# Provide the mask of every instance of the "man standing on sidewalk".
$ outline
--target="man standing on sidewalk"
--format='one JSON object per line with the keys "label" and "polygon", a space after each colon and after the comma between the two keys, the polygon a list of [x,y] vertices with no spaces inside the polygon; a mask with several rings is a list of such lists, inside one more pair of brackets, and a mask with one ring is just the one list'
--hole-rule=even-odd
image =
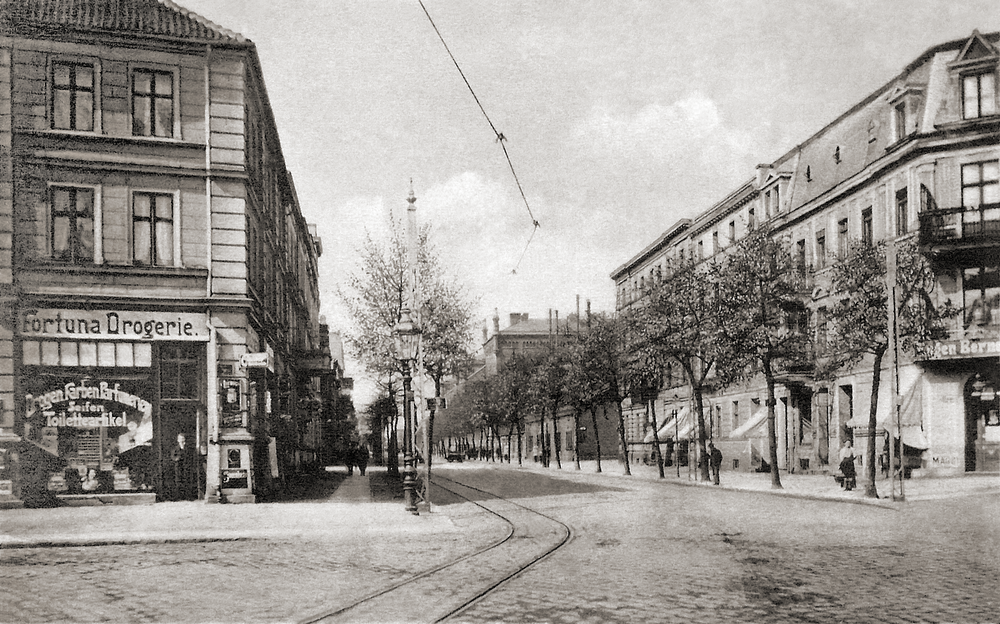
{"label": "man standing on sidewalk", "polygon": [[718,485],[720,484],[720,470],[723,457],[721,451],[715,447],[713,443],[709,442],[708,446],[709,452],[709,463],[713,480],[713,484]]}

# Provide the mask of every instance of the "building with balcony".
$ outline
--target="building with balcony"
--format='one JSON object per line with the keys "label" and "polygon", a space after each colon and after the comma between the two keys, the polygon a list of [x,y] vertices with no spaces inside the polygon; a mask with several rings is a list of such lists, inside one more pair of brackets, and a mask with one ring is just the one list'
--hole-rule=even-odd
{"label": "building with balcony", "polygon": [[[872,362],[868,360],[828,382],[789,374],[779,388],[776,420],[779,468],[786,470],[828,470],[835,450],[849,437],[860,447],[875,443],[881,453],[888,432],[901,441],[905,456],[920,470],[944,473],[1000,470],[1000,193],[1000,103],[996,88],[1000,66],[1000,34],[973,33],[970,37],[933,46],[887,83],[774,162],[759,165],[753,177],[695,218],[678,222],[610,275],[616,284],[618,309],[640,304],[646,290],[660,280],[669,260],[702,259],[721,252],[761,222],[789,241],[794,260],[811,275],[813,290],[803,301],[812,314],[816,343],[823,343],[825,311],[832,303],[823,283],[833,259],[846,254],[850,240],[915,242],[934,271],[933,303],[959,308],[948,336],[913,353],[901,352],[898,362],[898,392],[893,396],[888,359],[883,366],[878,402],[879,426],[874,433],[867,428],[867,408],[872,397]],[[705,423],[726,457],[724,468],[745,470],[760,468],[767,455],[763,380],[719,391],[709,397]],[[672,430],[693,430],[684,378],[669,379],[657,399],[660,414],[668,415],[659,438],[674,443]],[[638,404],[630,408],[630,453],[635,461],[650,455],[651,428]],[[889,420],[898,404],[902,429]]]}
{"label": "building with balcony", "polygon": [[255,44],[167,0],[3,0],[0,5],[0,289],[4,317],[0,337],[0,497],[35,504],[91,496],[244,502],[266,495],[287,473],[317,459],[325,377],[332,358],[320,330],[317,261],[322,245],[302,215],[292,178],[286,168]]}

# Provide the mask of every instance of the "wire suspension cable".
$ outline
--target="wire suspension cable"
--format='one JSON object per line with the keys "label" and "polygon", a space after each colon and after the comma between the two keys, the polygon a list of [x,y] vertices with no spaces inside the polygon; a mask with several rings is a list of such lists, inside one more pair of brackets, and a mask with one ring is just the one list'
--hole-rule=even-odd
{"label": "wire suspension cable", "polygon": [[505,145],[506,137],[496,127],[490,118],[444,38],[422,0],[418,0],[419,4],[456,68],[495,135],[497,141],[500,145],[524,204],[532,221],[533,229],[523,252],[512,272],[514,275],[523,258],[528,246],[533,238],[536,230],[541,226],[533,214],[508,152]]}

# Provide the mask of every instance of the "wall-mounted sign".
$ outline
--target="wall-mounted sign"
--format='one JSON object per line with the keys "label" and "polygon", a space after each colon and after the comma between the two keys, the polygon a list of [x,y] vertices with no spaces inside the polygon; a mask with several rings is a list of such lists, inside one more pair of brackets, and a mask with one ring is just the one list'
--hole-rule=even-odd
{"label": "wall-mounted sign", "polygon": [[22,338],[29,338],[56,340],[104,340],[123,339],[132,340],[207,341],[210,337],[205,315],[197,313],[178,313],[146,311],[70,310],[56,309],[41,309],[37,310],[21,310],[16,330]]}
{"label": "wall-mounted sign", "polygon": [[994,357],[1000,354],[1000,340],[994,341],[970,340],[957,340],[953,341],[939,341],[935,342],[934,351],[931,359],[947,359],[977,357]]}
{"label": "wall-mounted sign", "polygon": [[240,365],[244,368],[260,368],[271,369],[270,353],[266,352],[261,352],[259,353],[247,353],[240,356]]}

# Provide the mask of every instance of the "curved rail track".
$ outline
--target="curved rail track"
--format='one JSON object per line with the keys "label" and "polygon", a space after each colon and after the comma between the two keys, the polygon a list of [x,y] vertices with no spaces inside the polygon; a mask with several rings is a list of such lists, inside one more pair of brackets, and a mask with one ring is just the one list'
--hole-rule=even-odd
{"label": "curved rail track", "polygon": [[[532,566],[553,554],[571,539],[572,531],[569,526],[549,516],[481,489],[436,474],[434,485],[452,493],[496,516],[508,524],[509,530],[503,538],[484,548],[422,572],[365,597],[353,603],[323,612],[303,620],[301,624],[372,621],[415,622],[441,622],[457,616]],[[441,481],[450,482],[447,487]]]}

